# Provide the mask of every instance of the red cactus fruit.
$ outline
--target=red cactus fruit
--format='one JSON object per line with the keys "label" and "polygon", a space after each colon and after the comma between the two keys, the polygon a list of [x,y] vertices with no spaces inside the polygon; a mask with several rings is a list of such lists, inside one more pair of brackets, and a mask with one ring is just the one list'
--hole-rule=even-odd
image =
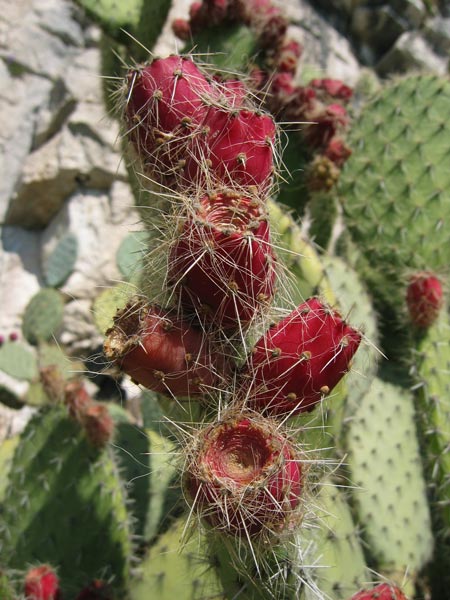
{"label": "red cactus fruit", "polygon": [[80,417],[80,421],[82,426],[85,431],[88,441],[97,448],[103,448],[107,443],[111,441],[114,431],[114,422],[106,406],[93,402]]}
{"label": "red cactus fruit", "polygon": [[298,511],[303,484],[303,467],[299,455],[290,442],[280,433],[278,425],[269,419],[240,413],[236,416],[229,416],[200,432],[187,452],[188,459],[185,474],[185,487],[197,511],[212,526],[230,534],[250,537],[269,532],[280,532],[290,527],[299,516]]}
{"label": "red cactus fruit", "polygon": [[307,143],[313,148],[321,147],[325,148],[336,133],[338,129],[344,129],[348,124],[348,115],[346,110],[341,104],[331,104],[327,106],[321,106],[321,102],[317,102],[313,107],[309,116],[309,120],[315,122],[307,126],[303,132]]}
{"label": "red cactus fruit", "polygon": [[236,79],[232,79],[224,80],[219,77],[215,77],[214,80],[217,84],[218,101],[224,104],[231,109],[236,109],[244,107],[249,96],[249,92],[243,81]]}
{"label": "red cactus fruit", "polygon": [[187,152],[186,147],[191,137],[198,131],[207,111],[204,99],[212,95],[211,85],[194,62],[185,57],[173,55],[166,58],[155,59],[150,64],[133,69],[128,73],[127,100],[125,114],[130,137],[136,147],[145,168],[157,176],[159,172],[162,179],[175,176],[183,165]]}
{"label": "red cactus fruit", "polygon": [[295,73],[297,68],[298,62],[303,50],[302,46],[299,42],[290,39],[284,42],[278,52],[275,59],[276,69],[279,72]]}
{"label": "red cactus fruit", "polygon": [[176,312],[153,305],[149,305],[143,300],[132,300],[126,307],[118,312],[114,319],[114,325],[106,332],[107,336],[104,345],[105,356],[112,360],[137,383],[162,394],[179,398],[200,396],[217,383],[222,375],[226,372],[228,365],[222,353],[214,352],[208,340],[202,331],[193,327],[189,322],[177,316]]}
{"label": "red cactus fruit", "polygon": [[349,364],[361,341],[361,334],[348,325],[335,310],[324,304],[318,298],[313,297],[299,306],[289,315],[271,328],[266,333],[257,343],[242,373],[241,389],[245,392],[248,406],[273,415],[286,414],[292,415],[312,410],[317,403],[334,388],[349,368]]}
{"label": "red cactus fruit", "polygon": [[207,116],[204,121],[205,136],[203,140],[195,138],[191,142],[192,156],[187,162],[185,172],[187,178],[200,184],[213,182],[234,188],[241,186],[257,186],[262,191],[266,191],[272,182],[274,166],[274,150],[276,134],[276,127],[272,117],[244,108],[235,110],[221,109],[211,106]]}
{"label": "red cactus fruit", "polygon": [[51,566],[45,564],[31,569],[26,574],[24,586],[24,593],[26,600],[60,600],[61,596],[61,593],[59,585],[59,580],[54,570]]}
{"label": "red cactus fruit", "polygon": [[192,34],[191,27],[189,21],[185,19],[181,18],[173,19],[172,26],[172,30],[175,35],[184,41],[189,40]]}
{"label": "red cactus fruit", "polygon": [[91,397],[88,393],[83,382],[81,381],[73,381],[66,384],[64,388],[64,399],[69,411],[69,415],[74,419],[81,422],[82,417],[86,412],[88,408],[92,405],[93,401]]}
{"label": "red cactus fruit", "polygon": [[89,585],[82,589],[80,593],[77,595],[76,600],[114,600],[112,592],[110,586],[102,580],[97,579],[92,581]]}
{"label": "red cactus fruit", "polygon": [[197,314],[202,319],[226,330],[244,328],[266,304],[273,295],[275,282],[274,257],[270,244],[270,235],[266,212],[259,200],[230,191],[203,196],[195,209],[195,213],[187,215],[170,254],[169,265],[169,281],[173,282],[183,307]]}
{"label": "red cactus fruit", "polygon": [[429,272],[420,272],[413,275],[410,279],[406,294],[406,300],[411,322],[417,327],[423,329],[430,327],[437,318],[444,302],[442,282],[433,274]]}
{"label": "red cactus fruit", "polygon": [[333,137],[328,143],[325,149],[324,154],[327,158],[333,162],[337,167],[342,167],[351,154],[352,152],[342,139],[338,137]]}
{"label": "red cactus fruit", "polygon": [[386,583],[383,583],[378,585],[370,590],[362,590],[352,596],[351,600],[408,600],[405,594],[397,587]]}
{"label": "red cactus fruit", "polygon": [[323,79],[314,79],[308,84],[312,87],[322,92],[326,100],[335,99],[346,102],[350,100],[353,94],[353,90],[341,81],[335,79],[325,78]]}

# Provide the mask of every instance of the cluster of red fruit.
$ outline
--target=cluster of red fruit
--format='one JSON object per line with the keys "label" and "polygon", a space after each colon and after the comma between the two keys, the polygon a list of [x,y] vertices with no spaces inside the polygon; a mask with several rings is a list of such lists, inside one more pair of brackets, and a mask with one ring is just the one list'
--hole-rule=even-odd
{"label": "cluster of red fruit", "polygon": [[251,324],[265,316],[276,291],[277,263],[270,232],[267,203],[274,176],[276,128],[273,118],[254,107],[252,97],[240,81],[213,78],[187,57],[171,56],[131,70],[127,79],[125,118],[128,133],[146,176],[171,189],[178,203],[171,216],[178,224],[168,255],[166,282],[175,306],[164,308],[137,298],[117,313],[104,345],[106,356],[117,363],[134,381],[169,397],[207,399],[222,393],[233,399],[219,421],[201,430],[186,452],[185,481],[188,494],[209,523],[229,533],[250,536],[283,530],[298,516],[305,469],[300,452],[280,431],[278,419],[313,409],[335,386],[347,370],[361,340],[361,334],[346,323],[336,311],[313,296],[267,330],[239,369],[233,362],[233,344],[243,340]]}

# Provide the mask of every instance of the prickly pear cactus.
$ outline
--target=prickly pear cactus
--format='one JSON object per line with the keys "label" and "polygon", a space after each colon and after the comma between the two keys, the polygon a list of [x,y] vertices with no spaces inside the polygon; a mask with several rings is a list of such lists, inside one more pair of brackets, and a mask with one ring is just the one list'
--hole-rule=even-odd
{"label": "prickly pear cactus", "polygon": [[[130,573],[130,562],[133,551],[124,489],[109,449],[99,450],[91,446],[77,424],[68,417],[65,409],[54,408],[40,411],[28,425],[16,450],[10,470],[9,483],[3,499],[3,516],[0,534],[1,553],[6,559],[8,567],[19,569],[28,564],[43,562],[58,565],[62,588],[72,594],[93,578],[111,577],[118,592],[126,588]],[[17,509],[20,505],[20,519],[17,518]]]}
{"label": "prickly pear cactus", "polygon": [[383,307],[383,318],[393,323],[404,323],[404,298],[408,276],[414,270],[432,270],[438,272],[450,263],[450,236],[446,216],[449,212],[449,198],[450,176],[448,165],[450,150],[449,120],[450,84],[447,78],[426,74],[418,74],[401,77],[389,83],[370,101],[363,107],[353,124],[349,141],[353,151],[343,170],[339,186],[339,194],[348,226],[366,261],[364,276],[377,300],[377,308]]}

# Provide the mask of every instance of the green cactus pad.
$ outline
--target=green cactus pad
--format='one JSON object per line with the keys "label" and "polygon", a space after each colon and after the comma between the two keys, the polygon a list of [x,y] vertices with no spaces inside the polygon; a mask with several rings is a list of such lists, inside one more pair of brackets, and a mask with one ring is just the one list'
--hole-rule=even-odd
{"label": "green cactus pad", "polygon": [[64,307],[64,302],[62,296],[57,290],[50,288],[43,288],[36,295],[32,297],[25,310],[23,317],[22,330],[25,337],[29,343],[34,344],[50,340],[58,331],[62,322]]}
{"label": "green cactus pad", "polygon": [[450,212],[450,171],[448,167],[450,156],[450,79],[428,74],[407,76],[391,82],[373,99],[367,103],[352,125],[349,144],[353,151],[341,174],[339,192],[348,224],[354,237],[364,254],[369,266],[366,276],[372,291],[390,311],[403,310],[406,276],[412,270],[430,269],[438,272],[450,264],[450,227],[447,219]]}
{"label": "green cactus pad", "polygon": [[140,575],[133,580],[130,587],[130,600],[149,600],[149,598],[158,598],[158,600],[168,600],[188,598],[190,600],[204,600],[208,598],[219,600],[226,598],[222,590],[214,571],[205,555],[205,541],[195,534],[189,541],[182,544],[181,540],[186,523],[184,518],[180,518],[163,534],[159,538],[157,542],[150,550],[140,567]]}
{"label": "green cactus pad", "polygon": [[59,240],[56,246],[53,250],[43,262],[43,271],[46,284],[50,287],[56,287],[62,285],[72,272],[77,258],[78,250],[78,240],[74,234],[68,232]]}
{"label": "green cactus pad", "polygon": [[119,35],[121,28],[128,30],[136,30],[139,21],[143,6],[145,0],[127,0],[126,2],[119,0],[78,0],[79,3],[92,18],[99,22],[104,29],[113,34]]}
{"label": "green cactus pad", "polygon": [[136,288],[132,285],[128,283],[121,283],[111,288],[104,290],[95,300],[93,305],[94,321],[100,333],[104,334],[113,324],[113,319],[118,309],[123,308],[127,302],[136,292]]}
{"label": "green cactus pad", "polygon": [[5,342],[0,348],[0,370],[17,379],[33,381],[38,375],[38,365],[36,353],[31,348],[20,342]]}
{"label": "green cactus pad", "polygon": [[144,267],[144,255],[146,251],[146,246],[148,235],[146,232],[135,232],[127,235],[120,245],[116,254],[116,262],[119,269],[123,276],[128,280],[139,280]]}
{"label": "green cactus pad", "polygon": [[[21,438],[17,435],[16,436],[2,440],[0,444],[0,473],[2,474],[0,478],[0,506],[3,502],[5,493],[8,483],[8,476],[11,466],[15,450]],[[1,594],[0,598],[2,598]]]}
{"label": "green cactus pad", "polygon": [[330,304],[335,304],[335,298],[318,254],[312,244],[306,239],[299,226],[292,217],[273,201],[269,201],[268,206],[273,235],[275,250],[289,273],[288,289],[287,293],[290,306],[295,305],[316,294],[320,294]]}
{"label": "green cactus pad", "polygon": [[450,361],[450,316],[444,308],[439,318],[417,342],[417,346],[413,358],[413,366],[416,383],[415,387],[418,405],[419,424],[423,447],[424,470],[427,478],[433,524],[436,540],[435,554],[430,566],[433,597],[446,597],[450,584],[450,576],[448,568],[450,557],[450,456],[449,452],[450,428],[450,385],[449,381]]}
{"label": "green cactus pad", "polygon": [[67,355],[60,345],[49,343],[42,343],[38,349],[38,358],[39,368],[41,368],[53,365],[57,367],[59,372],[64,379],[69,379],[81,373],[86,369],[83,362]]}
{"label": "green cactus pad", "polygon": [[349,397],[347,401],[348,413],[351,414],[358,403],[361,396],[365,394],[369,387],[377,369],[381,354],[377,348],[378,342],[378,335],[376,315],[372,305],[372,301],[359,274],[342,259],[334,256],[323,256],[322,260],[326,274],[335,294],[341,314],[345,316],[352,325],[362,331],[365,338],[355,354],[350,372],[346,378]]}
{"label": "green cactus pad", "polygon": [[376,562],[377,568],[386,574],[408,573],[413,577],[430,559],[433,546],[429,511],[417,437],[413,397],[409,391],[375,377],[368,392],[360,401],[348,423],[346,438],[348,457],[348,465],[353,486],[353,497],[357,507],[358,518],[371,555]]}
{"label": "green cactus pad", "polygon": [[11,583],[8,578],[7,574],[0,568],[0,598],[3,600],[17,600],[17,595]]}
{"label": "green cactus pad", "polygon": [[[326,479],[321,482],[320,492],[314,500],[315,512],[315,518],[311,528],[300,530],[296,535],[296,543],[298,550],[298,560],[296,566],[300,576],[305,579],[311,581],[310,587],[305,587],[303,596],[305,600],[315,600],[321,598],[336,600],[347,600],[357,591],[370,581],[370,574],[365,561],[362,543],[352,518],[346,497],[331,480]],[[307,565],[311,574],[306,577],[304,573],[305,569],[302,565]],[[318,595],[317,588],[322,595]]]}
{"label": "green cactus pad", "polygon": [[77,424],[67,417],[64,408],[54,408],[39,412],[28,424],[17,447],[10,470],[9,484],[5,493],[3,517],[0,527],[0,552],[11,568],[24,569],[27,565],[39,562],[47,562],[57,567],[64,593],[71,597],[87,582],[95,578],[112,579],[114,587],[119,593],[126,587],[129,575],[132,550],[124,492],[109,450],[97,450],[91,446]]}

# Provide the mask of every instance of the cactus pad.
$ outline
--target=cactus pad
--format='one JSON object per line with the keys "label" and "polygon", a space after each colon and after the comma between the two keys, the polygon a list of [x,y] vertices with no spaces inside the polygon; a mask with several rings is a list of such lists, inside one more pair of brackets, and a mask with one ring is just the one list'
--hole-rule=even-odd
{"label": "cactus pad", "polygon": [[[54,408],[39,413],[30,421],[16,450],[10,472],[9,485],[5,494],[3,520],[0,530],[0,546],[2,556],[7,557],[9,567],[20,569],[35,562],[47,562],[57,566],[63,589],[70,596],[87,581],[96,578],[112,577],[116,590],[122,590],[128,581],[131,546],[124,494],[115,467],[108,450],[100,451],[89,445],[84,434],[76,423],[67,417],[64,409]],[[20,505],[20,519],[17,518],[17,509]]]}
{"label": "cactus pad", "polygon": [[0,369],[9,375],[18,379],[31,381],[36,378],[38,374],[37,363],[37,358],[33,350],[22,343],[18,342],[7,342],[0,347]]}
{"label": "cactus pad", "polygon": [[[356,241],[360,244],[372,270],[367,274],[375,293],[389,306],[397,307],[403,303],[405,290],[399,283],[405,280],[406,271],[431,269],[438,272],[450,263],[450,229],[446,220],[450,210],[450,172],[448,165],[450,154],[450,80],[435,75],[426,74],[409,76],[392,81],[373,99],[369,101],[353,125],[349,142],[354,152],[344,167],[340,180],[339,193],[349,225]],[[377,279],[376,272],[382,274]]]}
{"label": "cactus pad", "polygon": [[135,287],[127,283],[122,283],[105,290],[94,300],[93,309],[95,323],[98,329],[102,334],[113,325],[113,319],[118,309],[124,307],[129,299],[136,291]]}
{"label": "cactus pad", "polygon": [[43,262],[43,271],[46,283],[50,287],[56,287],[62,285],[72,272],[77,258],[78,250],[78,240],[74,234],[68,232],[59,240],[56,246],[53,250]]}
{"label": "cactus pad", "polygon": [[144,253],[147,249],[147,245],[148,234],[145,232],[135,232],[127,235],[120,245],[116,255],[117,266],[122,274],[127,280],[131,280],[136,277],[138,278],[142,273],[144,266]]}
{"label": "cactus pad", "polygon": [[25,337],[31,344],[37,344],[41,342],[50,340],[57,332],[62,323],[64,304],[62,296],[57,290],[49,288],[42,289],[31,299],[26,308],[23,317],[22,329]]}
{"label": "cactus pad", "polygon": [[433,543],[425,483],[420,459],[416,428],[413,398],[409,391],[375,377],[368,393],[361,399],[349,422],[347,436],[348,462],[354,489],[353,496],[357,506],[359,521],[364,528],[364,533],[370,552],[383,572],[389,574],[409,572],[413,577],[431,557]]}

